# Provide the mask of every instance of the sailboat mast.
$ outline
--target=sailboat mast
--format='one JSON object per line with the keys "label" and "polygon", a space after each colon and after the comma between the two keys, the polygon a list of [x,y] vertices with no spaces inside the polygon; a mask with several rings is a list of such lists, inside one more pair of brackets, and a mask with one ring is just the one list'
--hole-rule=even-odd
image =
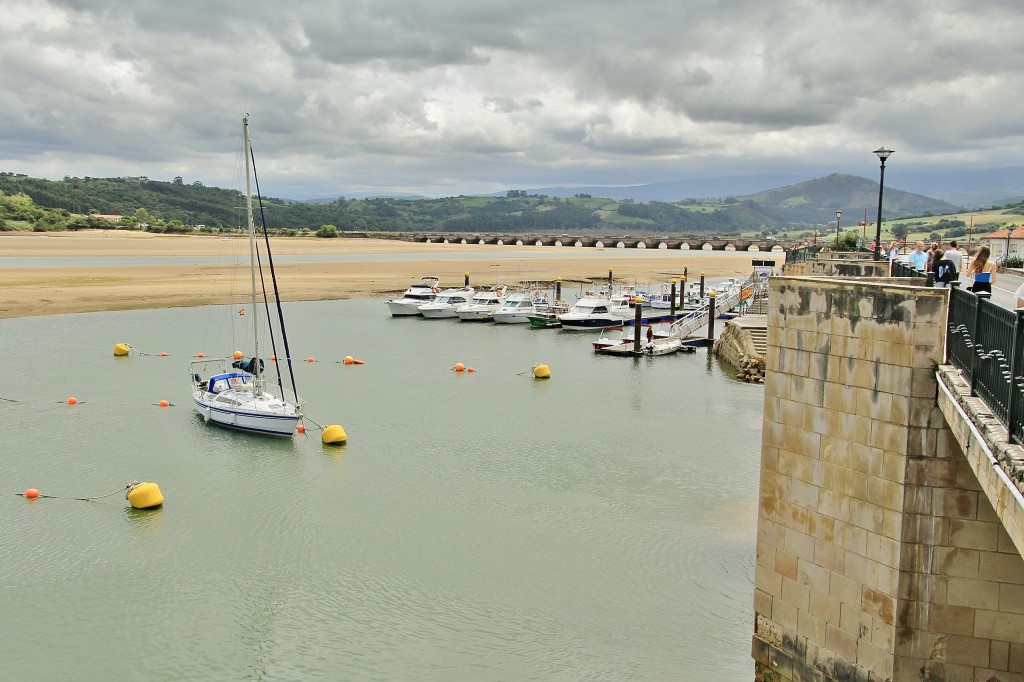
{"label": "sailboat mast", "polygon": [[[256,251],[255,228],[253,214],[251,186],[251,151],[248,127],[248,116],[243,118],[243,131],[246,177],[246,196],[247,226],[250,248],[250,265],[252,312],[252,320],[254,340],[254,357],[258,360],[254,363],[253,374],[260,378],[258,330],[258,314],[256,284],[257,257]],[[257,391],[260,386],[260,382],[256,381]]]}

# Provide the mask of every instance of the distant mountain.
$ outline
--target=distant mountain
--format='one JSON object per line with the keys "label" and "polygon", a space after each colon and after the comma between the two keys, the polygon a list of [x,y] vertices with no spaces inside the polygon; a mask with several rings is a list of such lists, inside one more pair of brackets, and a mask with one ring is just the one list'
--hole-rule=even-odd
{"label": "distant mountain", "polygon": [[[419,194],[400,192],[352,192],[340,195],[346,199],[358,199],[362,200],[373,199],[406,199],[413,200],[428,199],[429,197]],[[314,197],[316,198],[296,199],[287,199],[293,203],[318,204],[329,204],[338,201],[339,197]]]}
{"label": "distant mountain", "polygon": [[[825,177],[798,183],[745,196],[743,200],[755,202],[767,214],[783,223],[802,222],[815,222],[830,223],[835,221],[835,210],[841,210],[848,224],[864,219],[865,213],[869,222],[877,218],[878,182],[857,176],[841,174],[834,174]],[[939,215],[958,212],[960,208],[945,201],[886,187],[883,196],[883,219],[930,214]]]}
{"label": "distant mountain", "polygon": [[1014,203],[1024,199],[1024,167],[1008,167],[1004,168],[970,171],[946,171],[900,172],[894,174],[893,183],[905,190],[939,198],[957,205],[972,208],[984,207]]}
{"label": "distant mountain", "polygon": [[656,201],[673,202],[693,198],[721,198],[745,195],[796,182],[806,179],[806,174],[760,174],[747,176],[733,176],[679,180],[629,186],[553,187],[525,190],[530,194],[541,194],[554,197],[572,197],[578,194],[586,194],[619,200],[630,199],[637,201]]}
{"label": "distant mountain", "polygon": [[[642,234],[701,233],[721,234],[809,229],[835,223],[835,210],[843,210],[843,225],[874,219],[879,185],[875,180],[835,173],[829,176],[762,190],[752,194],[675,201],[611,199],[576,190],[573,197],[560,197],[518,190],[501,197],[481,197],[337,199],[318,201],[291,201],[264,197],[262,202],[268,227],[283,230],[315,230],[330,224],[342,232],[442,231],[447,232],[589,232]],[[10,173],[0,173],[0,230],[6,219],[46,230],[63,224],[90,227],[89,213],[134,216],[125,225],[150,224],[152,229],[205,225],[207,229],[235,229],[241,222],[238,216],[241,195],[236,191],[185,183],[152,181],[144,178],[65,178],[62,182],[37,179]],[[887,186],[883,211],[885,219],[961,212],[955,205]],[[39,208],[51,210],[49,223],[40,212],[19,209],[17,195],[26,194]]]}
{"label": "distant mountain", "polygon": [[[917,171],[891,168],[887,174],[886,193],[892,187],[948,202],[955,206],[973,208],[1011,203],[1024,199],[1024,167],[971,171]],[[531,194],[541,194],[556,197],[570,197],[581,193],[621,200],[672,202],[693,199],[745,196],[806,181],[806,174],[779,173],[678,180],[628,186],[611,186],[547,187],[526,190]]]}

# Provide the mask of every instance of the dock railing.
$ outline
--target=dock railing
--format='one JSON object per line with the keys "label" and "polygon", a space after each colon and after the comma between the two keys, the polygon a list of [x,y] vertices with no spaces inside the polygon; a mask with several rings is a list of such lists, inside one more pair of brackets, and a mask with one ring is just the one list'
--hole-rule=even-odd
{"label": "dock railing", "polygon": [[[992,302],[988,293],[976,294],[959,287],[959,282],[954,282],[950,289],[950,294],[946,334],[946,358],[948,363],[956,367],[970,385],[971,395],[982,399],[997,419],[1006,427],[1011,442],[1024,445],[1024,337],[1024,309],[1010,310]],[[892,277],[927,277],[929,287],[934,282],[934,274],[918,271],[904,263],[897,261],[892,264]]]}

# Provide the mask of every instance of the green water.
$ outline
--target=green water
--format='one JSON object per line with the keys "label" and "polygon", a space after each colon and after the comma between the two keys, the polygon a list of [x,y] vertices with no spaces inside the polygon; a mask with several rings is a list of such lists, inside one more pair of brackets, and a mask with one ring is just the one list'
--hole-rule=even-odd
{"label": "green water", "polygon": [[[239,434],[205,424],[192,411],[187,379],[189,355],[231,351],[209,345],[211,323],[224,309],[208,308],[73,315],[0,321],[5,370],[0,387],[0,411],[3,470],[0,494],[0,680],[751,680],[749,653],[762,388],[735,382],[733,371],[705,354],[633,359],[595,357],[588,344],[594,335],[442,320],[392,319],[379,300],[287,304],[292,356],[318,360],[296,364],[297,380],[312,421],[342,424],[351,441],[342,448],[322,446],[317,432],[287,440]],[[55,496],[86,497],[117,491],[133,479],[158,482],[167,501],[160,511],[132,511],[121,494],[92,502],[18,497],[29,486]],[[123,340],[143,352],[171,355],[114,358],[111,348]],[[550,381],[534,381],[527,371],[541,361],[553,369]],[[456,361],[476,368],[472,375],[451,372]],[[338,364],[346,354],[366,361],[361,367]]]}

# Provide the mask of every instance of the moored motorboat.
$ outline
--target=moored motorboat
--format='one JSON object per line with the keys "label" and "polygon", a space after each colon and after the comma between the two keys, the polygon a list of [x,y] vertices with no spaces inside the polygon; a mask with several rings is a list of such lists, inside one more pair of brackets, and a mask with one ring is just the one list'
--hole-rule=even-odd
{"label": "moored motorboat", "polygon": [[568,312],[570,308],[567,304],[560,300],[557,300],[549,305],[546,310],[538,310],[532,315],[528,317],[531,328],[538,329],[560,328],[561,324],[559,316]]}
{"label": "moored motorboat", "polygon": [[440,292],[433,301],[420,305],[418,309],[424,318],[432,319],[457,317],[455,310],[458,307],[469,303],[476,292],[473,287],[448,288]]}
{"label": "moored motorboat", "polygon": [[497,285],[486,291],[478,291],[468,304],[460,306],[455,309],[456,314],[460,321],[492,321],[494,312],[505,302],[507,288],[503,285]]}
{"label": "moored motorboat", "polygon": [[604,327],[617,326],[633,315],[628,302],[624,297],[615,298],[604,292],[597,294],[588,291],[565,313],[558,316],[562,329],[572,331],[591,331]]}
{"label": "moored motorboat", "polygon": [[531,292],[516,292],[509,295],[503,303],[493,314],[493,322],[498,323],[529,323],[532,316],[550,309],[548,299],[539,291]]}
{"label": "moored motorboat", "polygon": [[424,276],[420,282],[409,287],[400,298],[386,300],[392,316],[415,316],[421,314],[419,307],[434,300],[439,292],[438,286],[439,278],[435,276]]}

